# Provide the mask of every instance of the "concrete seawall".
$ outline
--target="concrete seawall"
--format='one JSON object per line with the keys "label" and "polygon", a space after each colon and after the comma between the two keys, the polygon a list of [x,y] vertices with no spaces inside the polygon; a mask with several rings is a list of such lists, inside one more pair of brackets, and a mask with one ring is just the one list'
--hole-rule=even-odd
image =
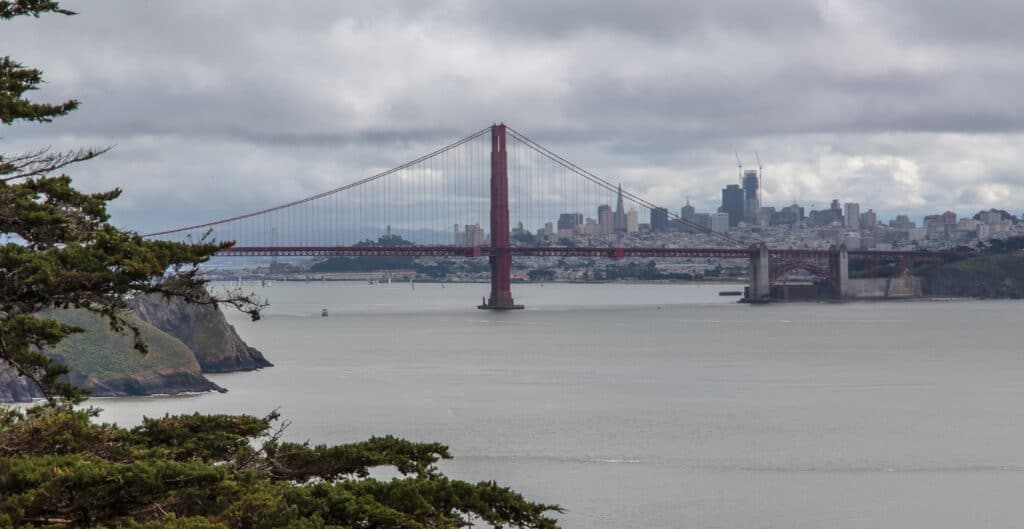
{"label": "concrete seawall", "polygon": [[920,297],[922,294],[921,279],[916,277],[897,277],[891,278],[849,279],[847,284],[846,293],[846,298],[860,299],[871,298],[880,299]]}

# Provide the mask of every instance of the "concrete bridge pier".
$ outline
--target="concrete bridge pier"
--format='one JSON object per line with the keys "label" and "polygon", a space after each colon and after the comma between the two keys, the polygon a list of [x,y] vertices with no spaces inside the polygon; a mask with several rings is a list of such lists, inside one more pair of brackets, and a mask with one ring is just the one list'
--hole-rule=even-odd
{"label": "concrete bridge pier", "polygon": [[829,254],[829,266],[834,284],[834,298],[841,299],[849,297],[849,258],[848,249],[844,243],[837,248],[834,246],[830,247]]}
{"label": "concrete bridge pier", "polygon": [[744,301],[750,303],[768,303],[770,300],[770,264],[767,246],[763,243],[752,245],[750,249],[749,278],[749,283]]}

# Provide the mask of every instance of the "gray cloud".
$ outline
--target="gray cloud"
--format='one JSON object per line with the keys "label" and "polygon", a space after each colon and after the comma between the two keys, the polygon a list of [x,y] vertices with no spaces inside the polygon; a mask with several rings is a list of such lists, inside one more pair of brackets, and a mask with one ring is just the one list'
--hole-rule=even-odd
{"label": "gray cloud", "polygon": [[213,217],[346,183],[502,120],[608,178],[622,180],[654,201],[676,206],[689,194],[702,208],[712,208],[722,185],[736,177],[732,152],[760,150],[770,162],[766,198],[777,201],[847,199],[890,212],[1014,206],[990,202],[1024,190],[1013,154],[1022,145],[1024,103],[1015,95],[1024,78],[1018,51],[1024,38],[1013,24],[1024,15],[1024,7],[994,0],[965,4],[951,0],[892,2],[843,0],[583,2],[556,0],[507,3],[457,0],[438,2],[259,2],[226,0],[215,2],[66,2],[81,15],[5,22],[3,53],[45,70],[50,83],[37,94],[39,99],[81,98],[83,109],[50,125],[15,126],[2,131],[4,152],[45,144],[118,144],[117,150],[77,173],[92,185],[122,185],[127,194],[114,209],[125,224],[150,226],[169,194],[191,202],[187,211],[161,211],[159,222],[175,223],[201,214]]}

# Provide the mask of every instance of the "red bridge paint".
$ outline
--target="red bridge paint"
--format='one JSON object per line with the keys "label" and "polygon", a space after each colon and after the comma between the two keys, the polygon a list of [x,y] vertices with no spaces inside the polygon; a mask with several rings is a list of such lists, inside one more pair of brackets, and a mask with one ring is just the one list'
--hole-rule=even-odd
{"label": "red bridge paint", "polygon": [[506,142],[506,128],[504,124],[491,126],[492,145],[491,160],[490,203],[491,253],[488,257],[491,269],[491,293],[487,303],[480,305],[479,309],[493,309],[497,310],[522,309],[522,305],[515,305],[511,292],[511,267],[512,259],[509,224],[507,159]]}

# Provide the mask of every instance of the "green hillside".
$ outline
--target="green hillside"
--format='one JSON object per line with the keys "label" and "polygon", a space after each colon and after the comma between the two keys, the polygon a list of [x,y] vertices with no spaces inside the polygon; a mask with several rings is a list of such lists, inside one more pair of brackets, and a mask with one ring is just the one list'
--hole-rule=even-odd
{"label": "green hillside", "polygon": [[79,310],[52,311],[51,316],[63,322],[85,328],[86,332],[72,335],[60,343],[50,355],[70,367],[69,380],[93,391],[93,395],[127,395],[161,393],[174,393],[220,389],[200,375],[199,365],[190,349],[179,340],[138,319],[133,313],[127,318],[140,327],[143,338],[150,348],[144,356],[134,349],[131,334],[114,333],[102,318],[87,311]]}
{"label": "green hillside", "polygon": [[925,272],[924,291],[928,295],[959,297],[1006,298],[1024,298],[1024,254],[1014,246],[1008,248],[1002,247],[987,248],[976,257],[960,261]]}

